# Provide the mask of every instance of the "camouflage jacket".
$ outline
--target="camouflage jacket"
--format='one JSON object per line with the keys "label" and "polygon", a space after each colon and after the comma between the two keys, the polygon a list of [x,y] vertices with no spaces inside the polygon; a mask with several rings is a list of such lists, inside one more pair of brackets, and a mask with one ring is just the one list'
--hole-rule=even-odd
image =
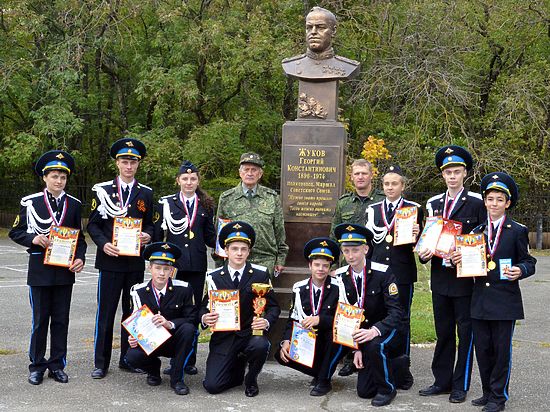
{"label": "camouflage jacket", "polygon": [[350,223],[362,225],[365,225],[366,217],[365,213],[368,206],[374,203],[384,200],[385,196],[382,191],[375,189],[369,194],[369,196],[363,200],[354,192],[347,192],[340,197],[337,202],[331,225],[330,237],[334,239],[334,229],[338,224],[345,223]]}
{"label": "camouflage jacket", "polygon": [[249,258],[251,262],[265,266],[273,273],[273,266],[278,265],[284,265],[289,249],[287,244],[281,203],[278,194],[273,190],[264,186],[258,185],[255,193],[251,200],[247,198],[243,191],[241,182],[235,187],[221,194],[217,211],[216,226],[218,222],[218,218],[234,220],[242,220],[251,224],[256,233],[256,241]]}

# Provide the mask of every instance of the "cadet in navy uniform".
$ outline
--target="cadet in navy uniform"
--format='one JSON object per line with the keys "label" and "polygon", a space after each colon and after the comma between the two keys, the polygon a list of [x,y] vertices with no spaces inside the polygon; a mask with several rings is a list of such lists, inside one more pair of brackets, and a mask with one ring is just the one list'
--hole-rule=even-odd
{"label": "cadet in navy uniform", "polygon": [[[432,370],[435,380],[432,385],[419,391],[420,396],[430,396],[450,392],[449,401],[453,403],[460,403],[465,401],[470,384],[473,350],[473,343],[470,308],[473,280],[469,278],[456,278],[456,269],[449,260],[433,257],[430,251],[424,250],[419,253],[420,261],[424,263],[431,259],[431,284],[434,318],[437,340],[432,363]],[[447,191],[429,199],[426,206],[428,216],[440,216],[462,223],[462,233],[468,233],[486,219],[486,213],[480,194],[465,190],[463,183],[468,171],[472,168],[473,162],[471,155],[466,149],[458,146],[445,146],[438,150],[435,159],[436,165],[441,171],[447,187]],[[456,340],[458,332],[458,357],[456,353]]]}
{"label": "cadet in navy uniform", "polygon": [[[91,207],[92,211],[86,229],[97,246],[95,266],[99,271],[97,299],[98,303],[94,341],[94,361],[95,367],[91,374],[94,379],[104,379],[109,367],[112,349],[113,323],[120,298],[122,293],[122,315],[125,320],[131,313],[130,288],[135,284],[143,282],[145,265],[142,256],[119,256],[119,249],[112,244],[114,217],[130,217],[142,219],[141,245],[143,246],[150,242],[154,232],[153,217],[153,189],[138,182],[135,178],[140,162],[146,155],[146,147],[140,140],[129,138],[124,138],[115,142],[110,149],[110,155],[116,162],[119,174],[115,179],[94,185],[92,189],[94,196]],[[121,345],[119,367],[125,370],[132,370],[124,359],[128,347],[128,333],[121,326]]]}
{"label": "cadet in navy uniform", "polygon": [[[224,266],[215,270],[205,278],[208,291],[203,300],[200,316],[203,327],[215,325],[219,315],[209,310],[209,291],[223,289],[238,289],[240,308],[240,331],[214,332],[211,337],[203,386],[212,395],[245,383],[245,396],[250,397],[258,396],[259,391],[257,378],[267,358],[270,348],[270,342],[266,336],[253,336],[252,330],[269,330],[278,319],[280,312],[273,290],[267,292],[264,317],[254,317],[253,304],[254,294],[251,287],[252,283],[271,283],[266,267],[249,263],[247,259],[255,240],[255,231],[247,222],[235,221],[225,225],[220,232],[218,243],[224,247],[228,257]],[[245,377],[245,371],[247,363],[249,368]]]}
{"label": "cadet in navy uniform", "polygon": [[[310,392],[310,396],[323,396],[332,389],[331,380],[337,365],[344,352],[341,345],[333,343],[333,323],[339,297],[339,284],[337,280],[329,275],[331,264],[339,258],[339,245],[329,238],[320,237],[308,241],[304,248],[304,257],[308,260],[311,276],[304,280],[297,282],[293,285],[293,302],[280,346],[280,350],[275,353],[275,358],[281,365],[290,367],[313,377],[312,382],[314,386]],[[294,361],[290,354],[290,344],[294,322],[300,323],[303,328],[316,330],[316,341],[313,367],[309,367]]]}
{"label": "cadet in navy uniform", "polygon": [[[214,208],[214,200],[199,188],[199,172],[195,165],[188,161],[184,161],[180,167],[175,179],[181,190],[172,195],[162,197],[159,201],[159,211],[160,215],[155,224],[155,241],[165,240],[175,244],[182,250],[181,257],[176,260],[175,267],[177,268],[176,279],[188,282],[193,289],[195,302],[198,311],[202,300],[205,278],[207,267],[207,250],[206,246],[215,247],[216,235],[213,222]],[[186,366],[186,373],[192,375],[197,374],[196,361],[196,354],[198,339],[198,330],[197,328],[194,350]],[[169,368],[164,372],[169,374]]]}
{"label": "cadet in navy uniform", "polygon": [[134,311],[146,304],[155,315],[152,320],[155,325],[165,327],[172,336],[148,356],[139,346],[137,339],[130,335],[128,339],[130,347],[126,355],[127,361],[132,367],[142,369],[147,372],[147,383],[151,386],[157,386],[161,384],[160,369],[161,363],[159,356],[172,357],[171,379],[170,384],[177,395],[186,395],[190,392],[184,381],[184,369],[192,351],[196,327],[197,310],[195,304],[192,290],[187,282],[171,279],[174,263],[181,255],[181,250],[174,244],[163,242],[157,242],[149,245],[144,249],[143,257],[150,262],[151,281],[135,285],[131,289],[131,293]]}
{"label": "cadet in navy uniform", "polygon": [[354,353],[354,363],[358,370],[357,393],[360,398],[373,398],[371,402],[372,406],[382,406],[390,404],[396,396],[396,377],[394,371],[398,372],[401,366],[408,367],[408,362],[404,365],[397,364],[407,357],[402,356],[394,362],[391,358],[396,358],[403,338],[402,325],[403,311],[399,302],[398,290],[394,275],[387,271],[387,267],[371,261],[366,258],[373,233],[364,226],[344,223],[335,227],[335,236],[340,244],[345,260],[349,264],[335,271],[340,283],[340,301],[364,308],[364,319],[360,327],[354,334],[354,339],[359,345],[359,350]]}
{"label": "cadet in navy uniform", "polygon": [[[509,383],[511,370],[512,340],[516,320],[524,318],[524,314],[519,281],[535,274],[536,259],[529,254],[528,237],[528,229],[506,216],[506,210],[513,207],[517,202],[519,193],[517,185],[511,177],[504,172],[489,173],[482,179],[481,188],[488,215],[487,221],[475,228],[471,233],[483,233],[487,247],[488,276],[475,278],[471,309],[476,354],[481,380],[483,393],[482,397],[472,400],[474,406],[484,406],[483,411],[490,412],[503,411],[509,396]],[[456,265],[461,259],[461,252],[454,252],[452,258]]]}
{"label": "cadet in navy uniform", "polygon": [[[395,275],[399,292],[399,299],[404,312],[404,319],[406,336],[403,340],[402,353],[410,357],[410,314],[414,290],[414,284],[417,280],[417,273],[416,262],[413,250],[415,244],[407,244],[394,246],[395,234],[395,217],[397,208],[417,207],[417,222],[413,226],[413,233],[417,238],[422,229],[424,217],[422,207],[417,203],[404,199],[402,195],[405,185],[405,178],[399,166],[391,165],[382,178],[383,188],[386,197],[383,201],[370,205],[366,212],[366,226],[374,232],[373,244],[372,261],[388,266],[390,271]],[[411,374],[400,389],[409,389],[413,383],[413,378]]]}
{"label": "cadet in navy uniform", "polygon": [[[34,385],[42,384],[44,372],[49,369],[48,376],[61,383],[68,383],[68,377],[64,370],[66,363],[68,327],[72,289],[75,282],[75,274],[81,271],[85,262],[86,243],[81,228],[81,202],[64,191],[69,176],[74,170],[74,160],[68,152],[53,150],[42,155],[37,162],[35,168],[36,173],[41,176],[46,186],[43,191],[22,198],[20,211],[8,236],[15,242],[28,248],[29,258],[27,281],[32,312],[32,330],[29,351],[30,364],[28,382]],[[69,268],[44,264],[44,253],[50,242],[49,235],[51,225],[67,227],[80,230],[73,262]],[[48,329],[50,329],[50,358],[45,360]]]}

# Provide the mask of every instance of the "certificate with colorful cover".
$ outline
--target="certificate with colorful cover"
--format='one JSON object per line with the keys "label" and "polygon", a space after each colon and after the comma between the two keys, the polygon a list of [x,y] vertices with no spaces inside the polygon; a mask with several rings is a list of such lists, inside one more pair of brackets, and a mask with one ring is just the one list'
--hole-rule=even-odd
{"label": "certificate with colorful cover", "polygon": [[424,228],[416,245],[413,251],[419,252],[427,249],[433,253],[436,249],[439,238],[443,228],[443,218],[435,216],[436,217],[427,217],[426,222]]}
{"label": "certificate with colorful cover", "polygon": [[289,353],[292,360],[303,365],[311,368],[313,365],[315,357],[316,337],[315,332],[310,329],[307,329],[301,326],[298,322],[294,321],[293,326]]}
{"label": "certificate with colorful cover", "polygon": [[358,349],[358,345],[354,340],[352,336],[355,331],[359,329],[363,316],[364,309],[342,302],[338,302],[333,324],[333,342],[339,344],[350,347],[351,348]]}
{"label": "certificate with colorful cover", "polygon": [[416,237],[413,233],[413,227],[417,222],[418,210],[416,206],[412,206],[408,207],[403,207],[396,210],[395,215],[394,240],[393,244],[394,246],[406,244],[411,244],[416,242]]}
{"label": "certificate with colorful cover", "polygon": [[462,256],[461,262],[457,263],[457,278],[470,277],[487,276],[486,247],[484,236],[483,234],[465,234],[465,235],[456,235],[456,250],[461,252]]}
{"label": "certificate with colorful cover", "polygon": [[49,237],[50,241],[50,245],[46,249],[44,259],[44,264],[55,266],[68,267],[72,266],[75,258],[76,249],[80,230],[67,227],[52,225],[50,229]]}
{"label": "certificate with colorful cover", "polygon": [[119,249],[119,255],[128,256],[140,256],[141,241],[140,236],[142,225],[142,219],[129,217],[115,217],[113,221],[113,233],[112,244]]}
{"label": "certificate with colorful cover", "polygon": [[136,339],[139,345],[148,356],[172,336],[164,326],[156,326],[152,320],[154,315],[148,307],[145,304],[132,313],[127,319],[122,322],[123,327]]}
{"label": "certificate with colorful cover", "polygon": [[437,244],[434,255],[443,259],[448,259],[451,252],[455,250],[455,239],[456,235],[460,235],[462,231],[462,223],[453,220],[443,219],[443,226]]}
{"label": "certificate with colorful cover", "polygon": [[224,248],[220,246],[219,241],[219,235],[222,228],[227,224],[231,222],[231,220],[230,219],[226,219],[218,218],[217,235],[216,239],[216,243],[215,254],[223,258],[227,258],[227,254],[225,252]]}
{"label": "certificate with colorful cover", "polygon": [[239,290],[209,290],[209,308],[211,313],[218,313],[219,315],[217,322],[211,329],[213,332],[228,331],[240,331],[240,313]]}

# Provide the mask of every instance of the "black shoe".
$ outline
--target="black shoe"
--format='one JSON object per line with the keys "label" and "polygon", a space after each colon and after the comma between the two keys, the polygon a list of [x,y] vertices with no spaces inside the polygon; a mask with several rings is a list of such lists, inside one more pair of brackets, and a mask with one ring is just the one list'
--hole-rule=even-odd
{"label": "black shoe", "polygon": [[431,396],[450,393],[450,390],[442,388],[436,385],[432,385],[428,387],[420,390],[419,391],[419,395],[422,396]]}
{"label": "black shoe", "polygon": [[318,382],[318,378],[316,377],[314,377],[310,382],[310,386],[316,386]]}
{"label": "black shoe", "polygon": [[245,395],[248,397],[254,397],[258,395],[259,393],[259,389],[257,385],[251,384],[253,385],[247,385],[245,389]]}
{"label": "black shoe", "polygon": [[185,374],[190,375],[197,375],[198,373],[198,369],[193,365],[189,365],[191,366],[186,366],[184,369]]}
{"label": "black shoe", "polygon": [[165,375],[170,375],[171,373],[171,366],[169,366],[165,368],[162,373]]}
{"label": "black shoe", "polygon": [[452,403],[461,403],[465,402],[466,398],[467,392],[462,390],[452,390],[448,400]]}
{"label": "black shoe", "polygon": [[349,376],[356,372],[357,370],[354,364],[352,363],[346,363],[340,370],[338,373],[339,376]]}
{"label": "black shoe", "polygon": [[102,379],[106,376],[107,372],[107,369],[96,368],[92,371],[91,376],[94,379]]}
{"label": "black shoe", "polygon": [[171,385],[171,386],[174,390],[174,392],[178,395],[185,395],[189,394],[189,389],[187,385],[182,381],[178,381],[175,385]]}
{"label": "black shoe", "polygon": [[149,386],[158,386],[161,384],[162,380],[162,377],[149,374],[148,373],[146,381]]}
{"label": "black shoe", "polygon": [[487,405],[488,401],[488,395],[484,394],[484,395],[478,398],[472,400],[471,403],[474,406],[483,406]]}
{"label": "black shoe", "polygon": [[505,409],[505,404],[498,404],[493,402],[489,402],[483,407],[482,412],[497,412],[504,411]]}
{"label": "black shoe", "polygon": [[49,378],[53,378],[56,382],[63,383],[68,383],[69,378],[67,374],[61,369],[58,369],[53,371],[49,371],[48,376]]}
{"label": "black shoe", "polygon": [[376,395],[372,400],[370,405],[378,407],[382,406],[389,405],[393,400],[396,396],[397,392],[398,391],[394,390],[391,393],[387,394],[376,394]]}
{"label": "black shoe", "polygon": [[144,374],[146,373],[144,370],[137,368],[132,367],[124,358],[123,360],[119,361],[119,366],[118,364],[119,369],[132,373]]}
{"label": "black shoe", "polygon": [[332,386],[330,381],[318,381],[316,385],[312,388],[310,392],[310,396],[323,396],[325,395],[332,390]]}
{"label": "black shoe", "polygon": [[30,372],[28,378],[28,382],[33,385],[39,385],[41,384],[43,380],[44,372],[38,371],[32,371],[34,372]]}

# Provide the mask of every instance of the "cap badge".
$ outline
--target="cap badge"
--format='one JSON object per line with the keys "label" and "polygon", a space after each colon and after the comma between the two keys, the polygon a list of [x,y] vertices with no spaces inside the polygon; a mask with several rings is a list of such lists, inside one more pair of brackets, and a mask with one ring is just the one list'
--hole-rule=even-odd
{"label": "cap badge", "polygon": [[242,226],[237,223],[238,224],[236,224],[232,227],[235,229],[240,229]]}
{"label": "cap badge", "polygon": [[347,227],[346,226],[346,230],[350,231],[354,231],[356,229],[350,225]]}
{"label": "cap badge", "polygon": [[498,175],[494,175],[491,177],[495,180],[497,180],[499,178]]}
{"label": "cap badge", "polygon": [[134,146],[132,142],[133,141],[128,141],[125,143],[128,147],[132,147]]}
{"label": "cap badge", "polygon": [[169,249],[171,247],[167,244],[163,244],[161,247],[165,249]]}
{"label": "cap badge", "polygon": [[328,246],[328,243],[326,241],[322,241],[321,243],[320,241],[320,245],[326,247]]}
{"label": "cap badge", "polygon": [[348,234],[348,239],[352,239],[353,237],[353,235],[352,234]]}
{"label": "cap badge", "polygon": [[63,159],[64,157],[62,153],[60,153],[55,156],[59,159]]}
{"label": "cap badge", "polygon": [[453,149],[449,147],[449,149],[448,147],[445,151],[446,154],[450,154],[454,152],[454,151]]}

